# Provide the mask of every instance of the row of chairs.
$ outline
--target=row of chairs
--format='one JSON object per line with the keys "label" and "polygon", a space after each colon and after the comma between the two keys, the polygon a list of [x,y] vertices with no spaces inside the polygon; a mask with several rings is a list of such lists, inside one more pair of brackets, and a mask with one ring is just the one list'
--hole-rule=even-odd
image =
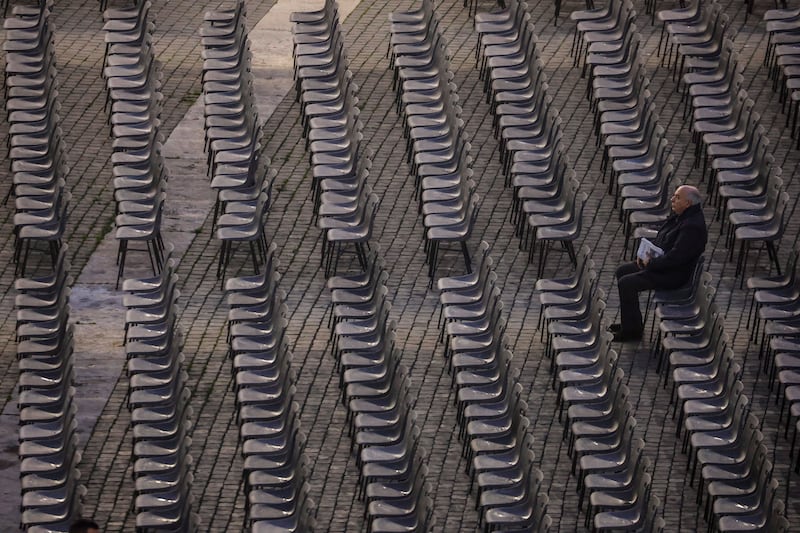
{"label": "row of chairs", "polygon": [[663,531],[664,522],[660,515],[660,499],[651,493],[653,465],[644,453],[644,440],[635,437],[636,421],[628,387],[624,383],[625,374],[618,366],[618,355],[611,347],[612,336],[605,331],[605,293],[597,287],[597,277],[589,246],[583,245],[578,254],[578,264],[573,274],[560,278],[542,278],[534,285],[540,301],[540,331],[547,335],[545,355],[550,358],[553,383],[558,395],[559,419],[566,413],[564,420],[564,437],[567,441],[567,452],[572,458],[572,473],[578,477],[579,509],[583,511],[583,501],[589,499],[584,523],[594,531],[626,530],[647,531]]}
{"label": "row of chairs", "polygon": [[715,204],[721,233],[728,222],[728,244],[732,260],[737,241],[740,247],[735,270],[743,283],[751,243],[763,243],[773,264],[779,269],[777,250],[785,228],[790,198],[784,187],[781,170],[769,150],[770,143],[758,112],[754,111],[754,102],[741,86],[743,78],[733,42],[725,38],[717,63],[705,69],[683,75],[685,104],[691,111],[691,126],[696,145],[695,165],[703,164],[703,180],[708,172],[708,201]]}
{"label": "row of chairs", "polygon": [[[672,369],[673,388],[672,399],[679,414],[678,432],[685,428],[684,448],[691,447],[692,481],[699,462],[703,486],[698,491],[698,504],[708,494],[705,511],[710,531],[778,530],[787,529],[782,502],[772,503],[777,488],[757,420],[749,411],[740,378],[741,367],[734,361],[728,338],[723,329],[723,317],[713,302],[714,290],[709,285],[711,275],[703,274],[689,298],[679,298],[657,308],[655,315],[663,338],[660,344],[661,362],[666,362],[665,385]],[[768,141],[742,85],[743,78],[732,40],[728,36],[728,18],[714,2],[710,8],[658,13],[673,44],[677,45],[682,67],[686,64],[690,71],[682,75],[683,93],[687,110],[691,110],[693,131],[697,143],[696,164],[705,156],[703,172],[710,166],[709,189],[710,200],[715,200],[723,231],[726,215],[730,222],[728,239],[732,257],[735,238],[742,241],[736,273],[745,272],[748,246],[752,240],[765,241],[771,259],[780,271],[773,242],[780,239],[788,195],[783,189],[780,173],[767,149]]]}
{"label": "row of chairs", "polygon": [[[759,356],[765,356],[763,369],[769,375],[771,386],[783,370],[792,370],[798,367],[797,362],[793,356],[794,344],[797,334],[793,327],[800,291],[796,276],[798,249],[793,249],[789,255],[785,272],[781,274],[748,279],[748,288],[754,291],[752,296],[749,317],[755,313],[755,318],[752,339],[760,338]],[[781,380],[781,387],[794,385],[791,379],[785,383]],[[787,373],[786,377],[791,378],[792,373]],[[782,353],[786,355],[778,357]]]}
{"label": "row of chairs", "polygon": [[689,453],[690,485],[699,470],[701,479],[696,498],[699,506],[705,497],[704,515],[710,531],[785,531],[788,526],[784,515],[784,503],[775,499],[778,483],[772,476],[772,465],[768,460],[758,418],[749,411],[749,399],[743,392],[744,387],[740,379],[742,368],[735,360],[729,337],[723,330],[724,317],[714,302],[715,289],[710,286],[711,276],[704,272],[697,280],[690,294],[683,296],[677,294],[658,304],[654,314],[659,333],[658,349],[666,368],[664,384],[672,377],[671,403],[675,405],[673,415],[678,412],[677,436],[683,435],[683,451]]}
{"label": "row of chairs", "polygon": [[539,279],[535,287],[540,301],[540,328],[543,335],[547,334],[545,355],[550,358],[560,420],[565,410],[564,431],[568,453],[572,458],[572,472],[578,479],[579,509],[583,511],[583,501],[589,497],[584,523],[594,531],[625,530],[648,531],[663,531],[664,522],[660,515],[660,499],[651,494],[653,465],[644,452],[644,440],[635,437],[636,421],[628,387],[624,383],[625,374],[618,366],[618,355],[611,347],[612,336],[605,331],[605,292],[597,287],[597,277],[589,246],[583,245],[578,254],[578,264],[574,273],[566,277]]}
{"label": "row of chairs", "polygon": [[576,259],[573,242],[581,236],[583,213],[588,196],[581,192],[563,143],[562,120],[549,94],[543,64],[539,57],[535,29],[523,1],[512,19],[493,17],[488,14],[476,17],[475,29],[479,36],[476,52],[480,74],[494,120],[495,135],[500,142],[500,160],[506,176],[506,186],[513,186],[511,220],[515,225],[515,233],[521,238],[520,246],[523,250],[531,239],[528,260],[532,261],[539,243],[541,245],[537,277],[542,277],[549,251],[555,243],[560,243],[575,265]]}
{"label": "row of chairs", "polygon": [[4,201],[15,195],[14,236],[14,260],[16,264],[15,275],[24,276],[31,249],[38,244],[44,244],[52,264],[56,263],[63,238],[71,196],[66,187],[66,180],[69,170],[60,117],[58,73],[54,51],[55,41],[51,19],[52,0],[35,7],[14,7],[13,16],[4,20],[6,61],[4,74],[9,133],[7,140],[9,169],[12,175],[12,184]]}
{"label": "row of chairs", "polygon": [[67,531],[72,521],[81,515],[81,500],[87,491],[80,483],[80,472],[77,468],[81,458],[78,446],[74,382],[73,325],[69,323],[70,313],[69,300],[71,279],[68,273],[67,246],[63,245],[59,251],[52,274],[34,278],[19,278],[15,281],[17,318],[16,329],[19,375],[18,383],[20,484],[21,488],[21,530],[30,532]]}
{"label": "row of chairs", "polygon": [[223,280],[232,256],[234,245],[247,242],[255,273],[259,273],[261,264],[266,261],[267,244],[264,229],[273,196],[272,189],[277,173],[261,148],[262,131],[254,94],[254,79],[251,69],[250,43],[246,23],[246,6],[244,0],[239,0],[232,9],[206,11],[201,31],[203,66],[202,78],[203,86],[205,148],[207,155],[208,174],[216,196],[212,225],[216,230],[216,236],[221,242],[217,273],[217,277]]}
{"label": "row of chairs", "polygon": [[791,122],[791,136],[798,136],[798,147],[800,147],[800,138],[797,134],[798,115],[800,111],[800,86],[798,82],[800,59],[800,41],[797,30],[800,29],[800,9],[773,9],[765,12],[764,18],[768,40],[763,66],[767,67],[768,77],[773,79],[773,89],[779,91],[783,111],[789,103],[786,126]]}
{"label": "row of chairs", "polygon": [[[798,97],[793,94],[798,87],[795,79],[797,75],[797,40],[796,33],[799,11],[792,9],[775,9],[766,11],[763,17],[768,38],[767,50],[764,59],[764,66],[767,67],[768,78],[773,79],[773,89],[779,89],[784,110],[788,99],[792,100],[795,110]],[[794,126],[791,132],[794,136]]]}
{"label": "row of chairs", "polygon": [[594,125],[598,144],[603,146],[603,156],[601,164],[603,179],[610,173],[608,190],[614,197],[614,207],[619,207],[627,251],[631,238],[651,237],[654,232],[653,227],[663,222],[670,214],[670,190],[674,184],[675,165],[665,135],[665,128],[660,125],[653,96],[649,90],[650,79],[646,71],[646,61],[640,49],[642,38],[634,21],[636,14],[631,5],[619,7],[616,19],[610,16],[598,17],[598,12],[586,11],[573,13],[573,18],[578,21],[577,34],[586,44],[585,69],[588,73],[587,96],[595,116]]}
{"label": "row of chairs", "polygon": [[403,133],[406,139],[406,155],[415,179],[415,197],[419,202],[418,211],[423,217],[423,236],[429,279],[429,287],[433,287],[441,245],[455,244],[460,247],[467,271],[472,267],[468,243],[480,211],[480,198],[477,194],[472,169],[471,145],[464,127],[454,75],[450,67],[447,43],[440,29],[433,0],[423,0],[421,8],[415,10],[391,13],[389,51],[398,111],[403,118]]}
{"label": "row of chairs", "polygon": [[595,130],[604,151],[601,166],[604,180],[610,169],[609,192],[614,195],[614,207],[619,206],[625,239],[624,250],[628,250],[631,238],[652,237],[653,229],[671,215],[670,191],[675,185],[675,166],[665,138],[665,129],[660,124],[653,97],[649,90],[650,80],[645,67],[646,61],[641,51],[642,38],[635,23],[636,12],[631,5],[621,5],[616,19],[601,11],[586,11],[573,13],[573,17],[578,23],[578,34],[587,44],[585,67],[589,74],[587,93],[591,108],[595,114]]}
{"label": "row of chairs", "polygon": [[13,182],[6,198],[15,195],[14,229],[16,273],[24,277],[31,247],[38,242],[47,243],[52,264],[52,274],[34,278],[19,278],[15,281],[17,317],[17,354],[20,373],[18,383],[20,481],[21,487],[20,528],[27,531],[67,531],[72,521],[82,515],[81,501],[87,490],[80,483],[79,461],[74,382],[73,327],[69,322],[69,267],[66,244],[62,243],[71,196],[64,185],[69,169],[60,125],[57,71],[54,49],[55,40],[51,18],[53,1],[42,1],[36,7],[16,6],[12,16],[4,21],[6,58],[5,89],[9,126],[8,149]]}
{"label": "row of chairs", "polygon": [[[713,68],[721,52],[724,39],[733,39],[735,34],[730,26],[731,22],[729,15],[724,12],[724,7],[715,0],[704,6],[700,1],[690,8],[660,11],[658,17],[662,22],[662,35],[664,43],[662,62],[673,68],[673,79],[680,80],[683,76],[685,70],[691,71],[702,69]],[[663,52],[659,45],[659,53]]]}
{"label": "row of chairs", "polygon": [[634,24],[637,14],[631,0],[612,0],[603,8],[573,11],[570,15],[570,19],[576,24],[573,34],[573,39],[570,54],[573,58],[573,66],[578,67],[583,60],[581,75],[585,76],[588,65],[585,61],[588,57],[590,47],[596,48],[603,48],[605,52],[619,51],[621,47],[601,47],[594,43],[616,41],[622,42],[629,31],[630,26]]}
{"label": "row of chairs", "polygon": [[123,283],[123,304],[126,308],[124,339],[129,380],[128,405],[131,417],[133,477],[135,486],[133,508],[136,515],[136,528],[138,532],[157,531],[197,531],[200,519],[193,511],[193,459],[190,453],[192,419],[191,396],[182,352],[183,336],[177,321],[178,279],[170,245],[165,250],[164,263],[154,278],[126,279]]}
{"label": "row of chairs", "polygon": [[665,24],[661,34],[669,33],[671,41],[680,45],[678,53],[690,71],[682,75],[683,89],[681,95],[690,114],[695,144],[695,166],[703,165],[703,180],[711,168],[708,186],[709,200],[716,204],[717,218],[721,220],[720,232],[724,231],[726,219],[730,222],[727,240],[732,260],[736,242],[741,242],[736,269],[743,283],[751,243],[763,243],[773,264],[779,270],[777,248],[784,231],[786,213],[790,198],[783,188],[780,168],[775,165],[774,158],[768,151],[768,141],[758,113],[753,111],[754,104],[742,87],[743,77],[726,16],[719,5],[713,3],[709,9],[698,4],[690,9],[660,11],[659,18]]}
{"label": "row of chairs", "polygon": [[[798,258],[800,250],[794,248],[790,254],[783,274],[750,278],[747,283],[748,289],[753,291],[747,322],[753,324],[752,339],[760,338],[760,354],[763,359],[763,367],[769,378],[770,387],[774,387],[777,379],[776,400],[780,402],[780,419],[783,420],[783,413],[787,412],[785,436],[792,430],[791,457],[796,454],[797,435],[800,430],[800,360],[798,346],[797,318],[800,314],[800,282],[797,277]],[[795,472],[800,473],[800,457],[794,465]],[[754,314],[754,320],[749,322]]]}
{"label": "row of chairs", "polygon": [[327,283],[332,303],[330,319],[332,348],[339,374],[342,400],[347,409],[347,422],[359,472],[359,498],[365,501],[366,531],[372,533],[395,531],[431,531],[435,525],[430,485],[427,481],[426,453],[419,443],[421,432],[414,409],[415,399],[408,370],[401,362],[400,351],[396,344],[396,323],[388,317],[391,309],[385,283],[388,276],[379,250],[376,246],[367,256],[367,272],[344,276],[332,276]]}
{"label": "row of chairs", "polygon": [[225,288],[228,305],[228,341],[236,398],[236,414],[239,425],[246,503],[245,528],[251,531],[313,531],[316,527],[316,504],[309,497],[310,486],[308,482],[310,462],[304,451],[307,438],[300,425],[300,407],[295,398],[295,373],[291,366],[291,353],[286,336],[288,313],[285,302],[286,294],[278,287],[281,277],[277,270],[279,263],[274,242],[267,248],[264,271],[254,276],[231,278],[226,281]]}
{"label": "row of chairs", "polygon": [[745,273],[750,242],[764,242],[773,264],[777,265],[777,245],[783,233],[785,213],[789,198],[783,190],[780,168],[775,166],[773,156],[768,153],[769,140],[765,137],[765,128],[759,124],[760,116],[753,110],[754,104],[742,87],[743,75],[734,46],[727,16],[715,1],[711,6],[682,11],[677,10],[660,13],[671,42],[678,45],[677,53],[690,71],[681,76],[686,109],[692,113],[692,129],[696,145],[696,166],[703,162],[703,180],[709,167],[712,172],[708,182],[709,200],[715,200],[718,215],[723,227],[727,218],[730,222],[728,239],[732,260],[736,240],[740,241],[740,250],[737,262],[737,273]]}
{"label": "row of chairs", "polygon": [[494,10],[487,12],[475,12],[474,28],[477,34],[476,50],[475,53],[476,63],[480,64],[484,48],[491,42],[484,42],[484,37],[491,36],[493,32],[499,30],[510,31],[521,28],[525,20],[529,20],[529,6],[526,1],[510,0],[506,5],[504,9],[498,11]]}
{"label": "row of chairs", "polygon": [[533,439],[530,419],[526,416],[527,404],[522,398],[523,388],[519,382],[520,370],[512,367],[512,356],[505,333],[506,326],[494,262],[487,242],[481,241],[473,272],[462,276],[444,277],[437,280],[437,286],[440,291],[440,339],[444,344],[444,354],[456,393],[458,429],[471,483],[470,490],[477,484],[476,504],[479,514],[478,520],[484,531],[504,530],[549,531],[552,521],[547,512],[549,499],[542,486],[543,474],[534,464]]}
{"label": "row of chairs", "polygon": [[762,529],[766,531],[788,531],[788,523],[783,516],[784,506],[782,501],[775,499],[779,482],[772,477],[772,464],[767,458],[768,452],[763,442],[763,436],[758,429],[759,421],[752,413],[748,413],[748,397],[742,393],[743,385],[739,380],[728,381],[718,396],[689,400],[684,403],[684,427],[686,431],[685,443],[689,446],[692,478],[700,465],[702,486],[698,488],[698,505],[706,493],[705,515],[710,531],[749,531]]}
{"label": "row of chairs", "polygon": [[[6,69],[4,73],[4,96],[8,98],[11,87],[27,87],[26,83],[41,87],[50,72],[52,78],[56,75],[55,63],[53,26],[50,19],[54,1],[48,0],[40,3],[37,7],[29,6],[14,6],[12,16],[3,21],[4,31],[9,32],[3,47],[6,54]],[[15,83],[9,84],[10,78],[15,78]]]}
{"label": "row of chairs", "polygon": [[345,246],[352,245],[362,269],[366,271],[369,246],[380,201],[367,182],[372,164],[372,152],[363,145],[363,123],[359,120],[358,85],[354,82],[345,51],[344,35],[340,25],[338,6],[335,0],[327,0],[322,10],[311,12],[296,12],[291,15],[294,47],[293,52],[297,98],[301,104],[301,118],[312,170],[312,193],[314,200],[314,216],[322,234],[321,264],[325,266],[326,277],[335,274]]}
{"label": "row of chairs", "polygon": [[143,1],[130,8],[118,9],[107,9],[104,13],[105,50],[103,76],[106,81],[106,107],[110,107],[109,118],[112,140],[112,172],[117,214],[115,236],[118,242],[117,262],[118,266],[116,285],[123,279],[130,242],[144,243],[154,275],[163,263],[164,244],[161,235],[161,223],[166,196],[165,187],[168,175],[162,150],[164,137],[160,130],[160,119],[163,97],[161,90],[161,73],[152,43],[155,26],[149,19],[150,1]]}

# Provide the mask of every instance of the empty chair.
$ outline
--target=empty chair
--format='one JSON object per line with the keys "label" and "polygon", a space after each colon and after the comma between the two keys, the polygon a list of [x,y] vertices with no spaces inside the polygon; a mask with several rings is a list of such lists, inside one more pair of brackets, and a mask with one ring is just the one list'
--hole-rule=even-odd
{"label": "empty chair", "polygon": [[468,241],[471,236],[480,208],[477,193],[472,199],[462,217],[447,225],[430,227],[426,233],[426,241],[428,246],[429,286],[433,285],[439,254],[439,248],[442,243],[458,243],[464,256],[467,273],[471,272],[471,260],[468,248]]}

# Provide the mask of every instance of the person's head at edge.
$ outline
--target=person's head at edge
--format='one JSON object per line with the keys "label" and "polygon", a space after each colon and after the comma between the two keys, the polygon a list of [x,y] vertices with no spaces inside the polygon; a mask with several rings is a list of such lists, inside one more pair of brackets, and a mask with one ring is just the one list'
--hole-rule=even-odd
{"label": "person's head at edge", "polygon": [[99,525],[92,520],[88,519],[78,519],[71,525],[69,529],[69,533],[100,533]]}
{"label": "person's head at edge", "polygon": [[671,200],[672,211],[679,215],[683,213],[687,208],[693,205],[700,204],[702,201],[702,197],[698,189],[695,187],[687,185],[683,185],[677,188]]}

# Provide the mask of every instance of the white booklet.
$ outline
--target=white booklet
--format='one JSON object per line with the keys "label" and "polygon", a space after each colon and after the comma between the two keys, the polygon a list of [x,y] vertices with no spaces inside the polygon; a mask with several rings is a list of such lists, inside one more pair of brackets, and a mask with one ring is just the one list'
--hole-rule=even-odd
{"label": "white booklet", "polygon": [[664,250],[654,244],[646,238],[641,238],[637,252],[637,258],[644,261],[664,255]]}

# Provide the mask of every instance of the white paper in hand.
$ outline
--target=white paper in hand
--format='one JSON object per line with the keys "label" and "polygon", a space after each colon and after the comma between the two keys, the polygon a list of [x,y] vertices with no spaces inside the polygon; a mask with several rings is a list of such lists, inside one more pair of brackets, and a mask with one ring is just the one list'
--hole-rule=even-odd
{"label": "white paper in hand", "polygon": [[664,255],[664,251],[659,247],[654,245],[652,242],[645,238],[641,238],[637,252],[637,258],[645,262],[657,257]]}

